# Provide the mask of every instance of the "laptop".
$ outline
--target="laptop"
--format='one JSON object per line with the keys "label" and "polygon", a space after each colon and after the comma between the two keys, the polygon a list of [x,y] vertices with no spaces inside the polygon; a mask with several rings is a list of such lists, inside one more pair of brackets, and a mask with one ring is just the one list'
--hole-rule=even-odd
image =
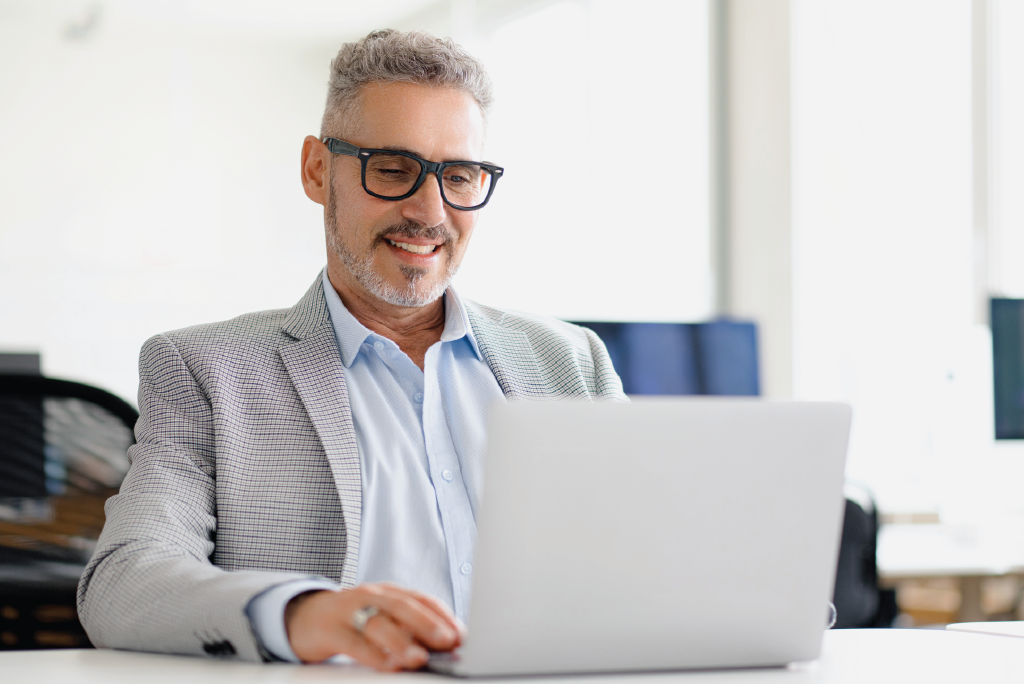
{"label": "laptop", "polygon": [[467,637],[458,652],[433,656],[428,669],[460,677],[778,666],[817,658],[830,610],[844,506],[842,487],[851,412],[847,405],[735,399],[636,399],[632,403],[512,402],[497,405],[491,415],[484,492],[478,518],[478,535]]}

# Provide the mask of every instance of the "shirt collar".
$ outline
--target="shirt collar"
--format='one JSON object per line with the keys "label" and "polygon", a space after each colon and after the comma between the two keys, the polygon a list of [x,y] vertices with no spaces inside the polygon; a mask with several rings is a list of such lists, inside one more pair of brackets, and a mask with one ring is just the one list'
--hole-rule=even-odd
{"label": "shirt collar", "polygon": [[478,360],[484,361],[471,327],[467,312],[454,288],[449,286],[445,294],[445,313],[446,317],[445,328],[441,337],[441,342],[449,342],[465,337]]}
{"label": "shirt collar", "polygon": [[[345,367],[349,368],[354,362],[362,345],[368,337],[378,335],[363,325],[347,310],[329,279],[326,267],[322,273],[323,289],[331,321],[334,328],[342,361]],[[478,360],[483,360],[469,321],[468,315],[459,297],[453,288],[449,287],[445,294],[445,326],[440,339],[441,342],[453,342],[465,337]]]}

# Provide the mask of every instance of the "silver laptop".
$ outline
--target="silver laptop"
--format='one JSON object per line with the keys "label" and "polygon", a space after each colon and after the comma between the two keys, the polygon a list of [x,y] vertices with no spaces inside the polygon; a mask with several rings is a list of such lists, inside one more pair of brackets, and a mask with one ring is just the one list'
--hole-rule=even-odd
{"label": "silver laptop", "polygon": [[513,402],[497,406],[492,415],[467,638],[458,652],[433,658],[430,669],[460,676],[477,676],[772,666],[817,658],[829,611],[844,507],[842,489],[851,410],[842,404],[725,399],[653,399],[623,403]]}

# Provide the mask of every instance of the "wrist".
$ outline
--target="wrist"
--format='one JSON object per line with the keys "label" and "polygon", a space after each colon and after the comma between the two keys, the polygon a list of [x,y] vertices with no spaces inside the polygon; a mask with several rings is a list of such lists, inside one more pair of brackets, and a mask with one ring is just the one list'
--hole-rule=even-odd
{"label": "wrist", "polygon": [[285,627],[286,633],[290,641],[291,633],[291,625],[295,615],[303,603],[314,595],[328,590],[322,589],[315,589],[298,594],[290,599],[285,608],[284,617]]}
{"label": "wrist", "polygon": [[314,591],[331,590],[338,587],[332,582],[318,578],[308,578],[289,581],[271,587],[251,599],[244,609],[257,642],[266,659],[273,660],[282,660],[288,662],[299,662],[300,660],[292,650],[289,637],[286,629],[285,612],[289,603],[294,597]]}

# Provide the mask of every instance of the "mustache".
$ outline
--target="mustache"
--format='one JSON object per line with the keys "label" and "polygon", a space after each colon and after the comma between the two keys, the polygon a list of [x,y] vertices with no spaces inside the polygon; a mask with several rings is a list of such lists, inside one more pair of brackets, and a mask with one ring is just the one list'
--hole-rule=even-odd
{"label": "mustache", "polygon": [[425,227],[410,221],[406,221],[385,228],[379,231],[376,237],[376,242],[385,242],[385,235],[396,237],[419,238],[430,240],[442,239],[445,246],[450,246],[454,241],[452,234],[445,226],[441,225],[430,227]]}

